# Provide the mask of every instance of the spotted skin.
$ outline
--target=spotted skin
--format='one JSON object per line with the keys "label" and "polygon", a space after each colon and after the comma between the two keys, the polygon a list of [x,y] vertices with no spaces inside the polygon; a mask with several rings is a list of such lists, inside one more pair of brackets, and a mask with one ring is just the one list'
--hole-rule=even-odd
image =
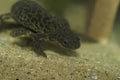
{"label": "spotted skin", "polygon": [[[79,36],[70,29],[70,26],[66,19],[52,15],[46,10],[40,6],[40,5],[35,2],[31,0],[20,0],[14,4],[11,9],[11,11],[9,15],[12,18],[19,24],[21,25],[21,28],[17,28],[12,31],[11,34],[11,35],[15,37],[16,36],[23,35],[23,34],[25,35],[29,33],[29,38],[30,36],[32,40],[35,44],[34,43],[34,48],[35,52],[42,54],[44,57],[48,57],[47,56],[43,51],[41,45],[42,42],[44,41],[48,41],[48,40],[52,41],[56,41],[62,45],[64,47],[70,49],[76,49],[80,47],[80,40]],[[1,18],[3,16],[2,14]]]}

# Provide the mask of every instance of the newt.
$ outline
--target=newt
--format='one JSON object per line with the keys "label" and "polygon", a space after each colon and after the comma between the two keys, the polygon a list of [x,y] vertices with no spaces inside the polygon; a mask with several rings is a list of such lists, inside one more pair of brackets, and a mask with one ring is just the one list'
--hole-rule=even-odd
{"label": "newt", "polygon": [[29,36],[32,40],[33,41],[34,51],[44,56],[44,57],[48,57],[47,56],[44,52],[42,48],[41,42],[42,43],[46,41],[55,41],[57,42],[65,48],[74,50],[80,47],[80,39],[78,35],[70,29],[70,26],[67,20],[66,19],[61,17],[55,16],[51,14],[45,9],[39,5],[39,4],[34,1],[30,0],[20,0],[13,4],[13,5],[11,9],[10,13],[6,14],[0,16],[0,18],[1,20],[3,16],[5,19],[9,19],[4,17],[7,16],[8,16],[16,21],[16,23],[21,25],[22,26],[17,28],[17,27],[13,30],[12,30],[10,34],[14,37],[22,35],[29,35]]}

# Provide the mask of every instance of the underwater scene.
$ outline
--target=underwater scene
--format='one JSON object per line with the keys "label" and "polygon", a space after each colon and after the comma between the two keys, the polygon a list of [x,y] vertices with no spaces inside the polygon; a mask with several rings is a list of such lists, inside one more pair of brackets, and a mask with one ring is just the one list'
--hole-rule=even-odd
{"label": "underwater scene", "polygon": [[0,0],[0,80],[120,80],[120,0],[63,0]]}

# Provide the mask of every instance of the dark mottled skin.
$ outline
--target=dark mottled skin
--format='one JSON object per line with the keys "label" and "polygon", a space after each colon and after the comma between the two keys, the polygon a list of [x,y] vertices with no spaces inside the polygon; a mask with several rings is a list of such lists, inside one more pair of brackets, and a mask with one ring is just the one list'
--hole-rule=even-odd
{"label": "dark mottled skin", "polygon": [[58,17],[52,15],[39,5],[33,1],[29,0],[21,0],[19,1],[13,5],[11,11],[10,15],[18,24],[22,25],[21,28],[16,29],[11,32],[12,37],[13,36],[16,36],[26,34],[30,33],[29,34],[29,35],[32,39],[34,43],[34,49],[37,53],[41,53],[43,56],[47,57],[45,53],[43,51],[40,44],[44,41],[50,40],[54,41],[53,40],[58,42],[59,43],[64,47],[70,49],[76,49],[80,47],[80,41],[79,36],[72,31],[71,31],[69,23],[64,18]]}

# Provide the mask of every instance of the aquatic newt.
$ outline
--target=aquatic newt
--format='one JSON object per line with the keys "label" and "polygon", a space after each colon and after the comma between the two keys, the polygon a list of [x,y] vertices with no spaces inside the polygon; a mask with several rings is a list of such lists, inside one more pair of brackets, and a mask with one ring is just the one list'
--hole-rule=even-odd
{"label": "aquatic newt", "polygon": [[47,57],[47,56],[44,52],[42,48],[41,43],[44,41],[55,41],[59,43],[64,47],[68,49],[76,49],[80,47],[80,39],[78,35],[70,29],[70,26],[68,22],[65,18],[55,16],[49,13],[46,9],[42,8],[39,4],[34,1],[30,0],[19,0],[12,6],[11,11],[10,13],[3,15],[1,15],[1,20],[3,16],[8,16],[16,21],[16,23],[20,24],[22,26],[17,28],[13,30],[12,29],[11,35],[15,37],[17,36],[29,34],[29,37],[32,39],[35,52],[39,53],[45,57]]}

